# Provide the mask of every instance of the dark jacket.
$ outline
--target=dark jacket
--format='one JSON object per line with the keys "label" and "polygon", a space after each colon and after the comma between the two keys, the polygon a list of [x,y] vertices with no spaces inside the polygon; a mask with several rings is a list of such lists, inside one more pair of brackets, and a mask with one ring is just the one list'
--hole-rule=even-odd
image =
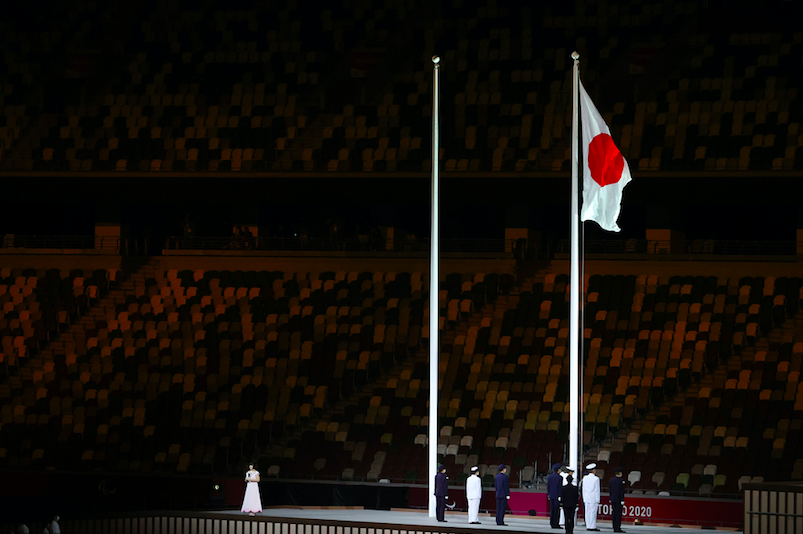
{"label": "dark jacket", "polygon": [[439,472],[435,477],[435,485],[434,496],[441,496],[445,497],[448,496],[448,477],[443,473]]}
{"label": "dark jacket", "polygon": [[625,482],[623,477],[614,477],[609,481],[610,491],[610,503],[622,503],[625,499]]}
{"label": "dark jacket", "polygon": [[560,497],[560,492],[562,485],[562,477],[556,472],[549,475],[547,479],[547,489],[548,499],[553,500],[558,500]]}
{"label": "dark jacket", "polygon": [[500,472],[495,478],[495,482],[496,498],[502,498],[506,497],[510,495],[509,484],[509,477],[505,474]]}
{"label": "dark jacket", "polygon": [[578,487],[571,484],[567,484],[561,488],[561,502],[565,511],[572,511],[577,507],[579,499],[579,491]]}

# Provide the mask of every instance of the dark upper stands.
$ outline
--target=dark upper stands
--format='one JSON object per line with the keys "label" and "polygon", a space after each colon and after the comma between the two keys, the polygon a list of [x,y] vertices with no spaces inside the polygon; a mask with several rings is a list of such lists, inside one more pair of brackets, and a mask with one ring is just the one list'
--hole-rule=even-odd
{"label": "dark upper stands", "polygon": [[[693,2],[578,4],[571,14],[556,6],[507,7],[491,2],[476,4],[454,0],[437,23],[428,17],[425,2],[368,1],[312,12],[296,1],[276,6],[265,0],[247,11],[170,1],[133,14],[125,29],[131,35],[106,79],[86,82],[94,91],[65,104],[55,113],[44,113],[27,101],[51,81],[41,74],[51,66],[37,63],[32,50],[15,50],[17,39],[6,40],[7,68],[2,78],[3,166],[6,170],[143,171],[424,171],[432,166],[426,146],[431,113],[431,55],[438,52],[443,58],[443,158],[445,169],[470,171],[565,170],[569,162],[571,48],[580,49],[582,75],[634,170],[742,170],[799,169],[802,164],[798,86],[787,75],[803,43],[802,32],[705,34],[693,24],[706,13]],[[120,9],[87,3],[58,28],[35,35],[43,51],[66,41],[68,49],[103,47],[111,39],[104,19],[120,19]],[[352,72],[367,73],[367,78],[351,78]]]}

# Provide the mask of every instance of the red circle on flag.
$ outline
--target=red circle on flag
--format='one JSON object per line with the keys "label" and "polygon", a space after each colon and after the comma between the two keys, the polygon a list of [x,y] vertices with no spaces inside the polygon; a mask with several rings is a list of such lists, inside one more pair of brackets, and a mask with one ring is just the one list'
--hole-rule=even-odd
{"label": "red circle on flag", "polygon": [[594,137],[591,141],[588,147],[588,165],[592,179],[602,187],[617,183],[621,178],[624,167],[624,158],[616,146],[610,135],[606,133],[601,133]]}

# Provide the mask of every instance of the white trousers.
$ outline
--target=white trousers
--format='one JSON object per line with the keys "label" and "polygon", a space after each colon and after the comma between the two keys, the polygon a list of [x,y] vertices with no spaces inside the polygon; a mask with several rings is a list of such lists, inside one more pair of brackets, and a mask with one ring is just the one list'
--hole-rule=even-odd
{"label": "white trousers", "polygon": [[468,519],[469,523],[479,522],[479,515],[480,499],[468,499]]}
{"label": "white trousers", "polygon": [[599,502],[585,502],[585,523],[587,529],[594,529],[596,528],[598,508]]}

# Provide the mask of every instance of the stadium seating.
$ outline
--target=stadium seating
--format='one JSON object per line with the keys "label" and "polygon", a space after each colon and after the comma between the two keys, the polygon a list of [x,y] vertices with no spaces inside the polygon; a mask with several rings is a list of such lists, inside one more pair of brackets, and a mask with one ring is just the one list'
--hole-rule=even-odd
{"label": "stadium seating", "polygon": [[[64,362],[52,358],[51,347],[61,344],[68,339],[74,344],[73,332],[82,316],[103,296],[114,282],[115,274],[103,270],[89,271],[76,270],[61,272],[55,269],[45,271],[2,268],[0,272],[0,300],[3,308],[0,312],[0,333],[2,340],[0,351],[0,370],[3,376],[0,386],[2,405],[0,409],[0,433],[3,437],[2,465],[14,468],[27,467],[43,468],[45,456],[44,440],[52,438],[57,420],[47,415],[49,406],[59,408],[53,397],[58,378],[64,373]],[[40,445],[31,450],[33,443]]]}
{"label": "stadium seating", "polygon": [[41,349],[58,336],[59,332],[67,329],[106,292],[114,275],[102,270],[92,271],[77,270],[60,272],[56,268],[47,271],[31,269],[17,269],[1,268],[0,273],[0,302],[2,306],[0,321],[2,336],[2,352],[0,358],[8,365],[14,365],[20,358],[31,358],[39,360],[41,372]]}
{"label": "stadium seating", "polygon": [[[425,317],[423,283],[421,273],[320,273],[152,271],[134,274],[106,296],[89,302],[79,323],[60,333],[44,352],[50,364],[30,386],[25,380],[5,393],[16,401],[3,407],[1,434],[9,437],[24,433],[55,439],[64,446],[54,450],[19,448],[7,441],[5,460],[10,467],[56,467],[63,469],[159,472],[220,472],[311,419],[318,417],[329,404],[369,383],[417,350]],[[288,446],[282,456],[290,461],[303,457]],[[339,435],[347,429],[329,425],[327,432]],[[31,402],[17,402],[16,395],[31,396]],[[21,374],[36,364],[26,359]]]}
{"label": "stadium seating", "polygon": [[[206,3],[164,2],[147,11],[137,7],[116,27],[119,3],[76,2],[76,9],[29,10],[25,24],[3,19],[5,61],[0,71],[0,166],[4,171],[143,172],[424,172],[433,166],[426,142],[431,118],[431,55],[442,55],[443,165],[448,172],[566,172],[569,164],[571,50],[581,50],[581,75],[635,172],[803,170],[800,87],[780,66],[799,66],[803,32],[727,33],[724,39],[698,33],[689,22],[704,8],[693,2],[623,0],[599,6],[581,2],[570,12],[562,4],[511,7],[488,1],[447,3],[452,16],[432,28],[422,15],[424,1],[362,0],[352,9],[332,7],[318,11],[292,0],[278,8],[263,0],[248,11]],[[427,432],[428,373],[423,348],[429,337],[423,273],[139,271],[118,282],[116,271],[1,270],[0,275],[0,468],[183,473],[224,472],[259,454],[269,477],[305,477],[422,482]],[[803,356],[799,278],[592,276],[585,281],[583,446],[604,471],[622,464],[632,492],[732,495],[756,477],[803,479],[801,360]],[[543,273],[528,281],[481,273],[447,275],[438,294],[442,335],[439,455],[459,481],[475,463],[488,483],[494,463],[509,463],[514,483],[530,483],[564,455],[568,424],[566,276]],[[93,58],[68,55],[61,99],[50,100],[47,58],[56,50],[102,50],[117,29],[138,38],[120,39],[104,68],[92,69]],[[712,252],[716,242],[697,240],[691,252]],[[408,35],[423,36],[412,47]]]}
{"label": "stadium seating", "polygon": [[[267,476],[422,482],[428,432],[428,310],[422,273],[165,271],[146,268],[119,281],[117,272],[2,271],[3,343],[0,426],[4,447],[0,461],[4,467],[170,473],[224,472],[257,455]],[[585,391],[584,449],[603,471],[623,465],[632,491],[706,495],[736,494],[746,477],[803,476],[799,439],[803,390],[798,387],[803,338],[800,322],[801,283],[799,278],[592,276],[585,282]],[[472,465],[479,465],[486,484],[492,480],[487,465],[509,464],[514,484],[530,483],[563,456],[568,427],[568,385],[564,368],[567,341],[565,276],[543,273],[518,285],[506,274],[449,274],[440,285],[441,340],[439,457],[461,482]],[[55,440],[60,447],[46,448],[43,440]]]}
{"label": "stadium seating", "polygon": [[[642,319],[647,307],[653,308],[653,318],[660,304],[665,302],[664,317],[652,326],[664,329],[639,336],[648,340],[644,373],[651,369],[664,377],[646,398],[638,397],[632,401],[642,416],[631,425],[626,436],[604,441],[597,460],[601,466],[622,465],[630,473],[639,472],[641,476],[631,480],[630,487],[637,492],[692,492],[699,495],[734,494],[739,491],[742,477],[761,476],[768,472],[796,473],[794,461],[799,453],[797,438],[800,416],[796,407],[798,376],[794,373],[803,345],[797,344],[800,300],[800,278],[746,278],[737,279],[676,279],[667,285],[636,284],[636,300],[642,300]],[[667,313],[675,313],[675,320],[667,319]],[[651,353],[655,355],[655,364],[650,364]],[[668,311],[674,299],[675,312]],[[638,288],[646,289],[641,299]]]}
{"label": "stadium seating", "polygon": [[[425,458],[426,436],[420,433],[427,427],[428,372],[427,351],[418,351],[418,357],[408,360],[367,387],[356,389],[320,417],[301,428],[284,445],[275,447],[260,460],[287,476],[312,476],[369,480],[385,479],[419,481],[421,463]],[[439,307],[442,313],[441,322],[447,329],[466,322],[473,310],[487,308],[500,291],[506,292],[509,284],[509,277],[492,274],[460,275],[454,274],[447,277],[440,292]],[[457,434],[465,430],[466,424],[477,424],[476,418],[468,423],[466,417],[456,417],[462,428],[446,426],[441,430],[443,453],[453,459],[459,458],[464,464],[470,457],[468,452],[472,445],[472,436]],[[326,444],[326,455],[321,457],[321,445]],[[428,338],[428,327],[423,326],[423,337]],[[293,450],[292,461],[288,459],[287,450]],[[428,310],[423,310],[423,318],[428,317]]]}
{"label": "stadium seating", "polygon": [[[742,357],[799,307],[799,280],[747,278],[594,276],[587,281],[584,445],[603,471],[616,464],[626,467],[633,492],[671,491],[706,495],[738,492],[738,478],[752,471],[752,464],[731,463],[720,469],[718,457],[742,449],[754,457],[768,451],[748,449],[748,437],[713,425],[731,409],[721,410],[725,399],[718,399],[707,412],[708,401],[689,401],[690,394],[709,391],[703,386],[733,365],[745,365]],[[446,312],[441,364],[441,425],[438,449],[441,460],[461,481],[473,464],[484,466],[504,462],[512,466],[513,482],[528,482],[562,457],[568,426],[566,379],[562,363],[566,355],[565,298],[566,278],[547,275],[539,282],[527,282],[477,313],[460,316],[455,305],[441,303]],[[281,447],[261,460],[282,468],[286,475],[339,477],[346,468],[351,478],[421,481],[427,438],[426,397],[416,376],[426,378],[426,363],[408,363],[377,386],[361,392],[339,410],[299,433],[291,440],[296,462],[282,461]],[[759,424],[756,431],[779,458],[785,454],[790,472],[796,448],[788,448]],[[326,456],[329,470],[305,471],[307,467],[323,461],[319,451],[322,440],[345,449],[339,460]],[[789,418],[778,417],[781,428],[789,428]],[[797,394],[796,383],[788,390],[787,395]],[[763,463],[754,471],[764,473]]]}
{"label": "stadium seating", "polygon": [[[565,12],[558,6],[527,6],[523,11],[491,2],[452,2],[453,17],[436,32],[423,30],[417,2],[388,1],[379,9],[376,1],[365,0],[361,9],[345,10],[335,7],[311,14],[296,0],[277,11],[263,1],[246,10],[163,4],[132,22],[141,39],[127,41],[122,75],[106,81],[107,91],[88,100],[69,102],[57,113],[42,114],[23,99],[39,65],[17,61],[10,64],[2,85],[3,168],[21,170],[124,171],[324,171],[358,173],[372,171],[427,171],[432,164],[422,140],[429,128],[431,109],[431,54],[443,56],[444,101],[450,104],[441,125],[446,139],[442,156],[446,171],[565,171],[569,163],[571,50],[565,39],[581,52],[581,72],[625,156],[637,171],[677,170],[694,171],[793,170],[803,166],[798,87],[778,67],[799,56],[803,33],[730,34],[726,41],[691,47],[676,37],[676,28],[701,10],[694,2],[643,3],[632,1]],[[107,36],[101,28],[105,10],[87,2],[84,27],[74,33],[45,32],[41,37],[43,48],[52,48],[61,39],[91,47]],[[624,69],[628,54],[631,73],[646,73],[637,98],[631,74]],[[414,31],[424,35],[422,46],[407,46],[402,36]],[[576,28],[594,29],[572,43]]]}

